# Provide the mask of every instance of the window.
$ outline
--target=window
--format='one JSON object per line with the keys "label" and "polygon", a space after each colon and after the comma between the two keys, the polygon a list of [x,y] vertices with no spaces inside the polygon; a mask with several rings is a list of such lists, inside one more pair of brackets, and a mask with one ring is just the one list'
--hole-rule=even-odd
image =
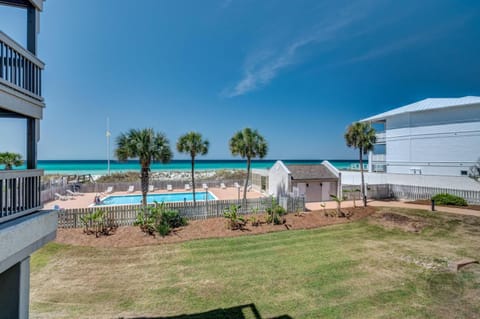
{"label": "window", "polygon": [[267,177],[265,176],[261,176],[261,189],[262,191],[266,191],[267,185]]}
{"label": "window", "polygon": [[464,170],[460,170],[462,171],[460,172],[462,176],[467,176],[468,175],[468,171]]}

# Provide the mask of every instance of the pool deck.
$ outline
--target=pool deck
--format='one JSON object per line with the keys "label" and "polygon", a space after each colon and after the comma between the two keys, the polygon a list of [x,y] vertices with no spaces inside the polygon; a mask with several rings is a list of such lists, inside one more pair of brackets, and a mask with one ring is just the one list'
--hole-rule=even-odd
{"label": "pool deck", "polygon": [[[100,194],[98,193],[84,193],[84,195],[74,196],[67,200],[56,200],[44,204],[44,209],[53,209],[57,205],[61,208],[85,208],[90,206],[94,201],[95,195]],[[218,188],[209,188],[208,191],[215,195],[219,200],[236,199],[238,198],[238,190],[234,187],[229,187],[224,189]],[[175,189],[171,191],[157,190],[148,194],[167,194],[187,192],[191,192],[191,190],[179,189]],[[102,199],[107,196],[128,195],[141,195],[141,191],[136,191],[131,193],[123,192],[115,192],[108,194],[104,194],[100,193]],[[258,192],[252,190],[247,193],[247,198],[259,198],[265,196]],[[205,191],[201,188],[196,190],[196,192],[201,192]],[[243,191],[241,191],[240,196],[243,196]]]}

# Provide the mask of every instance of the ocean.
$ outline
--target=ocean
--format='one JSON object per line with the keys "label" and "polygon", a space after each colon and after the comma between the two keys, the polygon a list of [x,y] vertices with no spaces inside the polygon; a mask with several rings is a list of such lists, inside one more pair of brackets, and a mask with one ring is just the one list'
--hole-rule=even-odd
{"label": "ocean", "polygon": [[[107,160],[38,160],[38,168],[44,170],[45,174],[85,174],[100,175],[107,174]],[[195,165],[195,170],[243,169],[246,169],[246,160],[196,160]],[[154,163],[151,167],[152,171],[174,171],[191,170],[191,165],[190,160],[172,160],[169,164]],[[111,173],[131,171],[138,171],[140,168],[138,161],[132,160],[125,162],[120,162],[112,160],[110,164]],[[355,160],[329,160],[337,169],[348,169],[353,164],[359,163]],[[252,168],[270,168],[275,162],[275,160],[252,160]],[[287,164],[313,164],[320,163],[324,160],[282,160]]]}

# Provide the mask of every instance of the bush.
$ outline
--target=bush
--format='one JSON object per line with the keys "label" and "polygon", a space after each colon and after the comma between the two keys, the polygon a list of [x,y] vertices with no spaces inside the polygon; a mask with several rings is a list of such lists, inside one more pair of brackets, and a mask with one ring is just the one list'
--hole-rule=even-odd
{"label": "bush", "polygon": [[240,206],[232,205],[224,212],[224,216],[227,220],[227,227],[232,230],[243,229],[246,223],[244,218],[239,215],[238,212],[238,208],[240,208]]}
{"label": "bush", "polygon": [[437,205],[445,205],[462,206],[466,206],[468,205],[466,201],[466,200],[461,197],[450,194],[438,194],[434,196],[433,195],[432,200],[434,200]]}
{"label": "bush", "polygon": [[140,212],[138,213],[136,222],[134,224],[135,226],[139,226],[143,232],[153,235],[157,232],[163,237],[169,234],[172,229],[187,225],[188,222],[186,218],[180,216],[178,211],[172,210],[168,210],[164,203],[158,204],[156,202],[154,206],[149,206],[141,208]]}
{"label": "bush", "polygon": [[171,227],[167,224],[158,224],[156,228],[157,232],[163,237],[167,236],[171,231]]}
{"label": "bush", "polygon": [[100,237],[102,234],[107,236],[114,232],[117,226],[112,219],[107,217],[104,210],[96,210],[89,214],[84,215],[79,217],[84,226],[84,232],[88,235],[93,234],[97,237]]}
{"label": "bush", "polygon": [[286,211],[282,206],[281,207],[273,197],[272,200],[271,207],[266,208],[266,215],[267,213],[266,222],[269,223],[275,224],[277,225],[285,223],[285,218],[281,216],[286,215]]}

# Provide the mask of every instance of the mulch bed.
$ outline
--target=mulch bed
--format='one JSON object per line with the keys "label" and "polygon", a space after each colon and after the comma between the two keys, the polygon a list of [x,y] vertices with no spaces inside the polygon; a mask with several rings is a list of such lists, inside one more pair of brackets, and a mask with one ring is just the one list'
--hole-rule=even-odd
{"label": "mulch bed", "polygon": [[[468,209],[473,210],[480,211],[480,205],[474,205],[462,206],[450,205],[446,206],[442,205],[437,205],[435,206],[442,207],[448,207],[464,209]],[[431,204],[431,200],[417,200],[413,201],[409,201],[405,203],[414,204],[426,205],[430,206]]]}
{"label": "mulch bed", "polygon": [[[215,218],[200,220],[189,221],[188,225],[174,230],[171,234],[165,237],[157,236],[153,237],[142,232],[139,227],[129,226],[118,228],[113,235],[96,238],[94,235],[86,235],[81,228],[73,229],[58,229],[57,234],[56,242],[61,243],[81,246],[102,247],[132,247],[168,243],[180,242],[197,239],[230,237],[265,233],[277,231],[284,231],[292,229],[307,229],[316,228],[324,226],[345,223],[363,218],[371,215],[375,212],[375,208],[370,207],[346,208],[341,210],[345,212],[349,211],[350,219],[333,217],[325,217],[324,210],[306,212],[296,216],[294,213],[286,215],[286,223],[282,225],[274,225],[263,223],[258,226],[252,226],[250,221],[243,230],[231,230],[226,227],[226,218]],[[265,220],[263,214],[258,214],[261,220]]]}

